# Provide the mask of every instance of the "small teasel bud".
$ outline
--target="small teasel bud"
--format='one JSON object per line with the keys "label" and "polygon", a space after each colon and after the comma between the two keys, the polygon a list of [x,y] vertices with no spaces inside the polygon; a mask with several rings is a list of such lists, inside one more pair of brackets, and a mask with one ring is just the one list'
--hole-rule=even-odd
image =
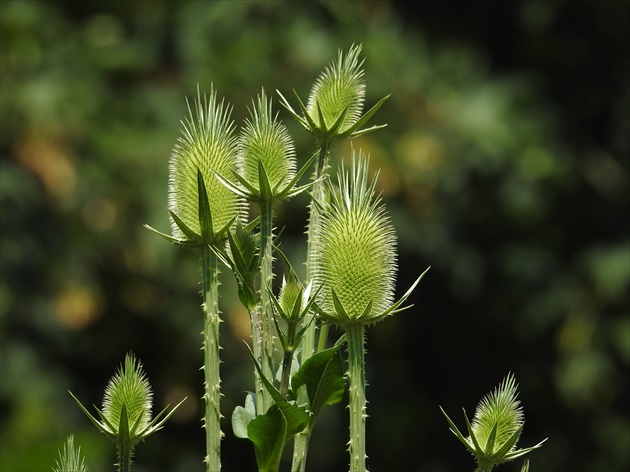
{"label": "small teasel bud", "polygon": [[320,129],[331,129],[335,123],[341,120],[338,133],[343,133],[358,121],[362,113],[365,96],[365,89],[363,63],[359,58],[362,46],[352,46],[345,56],[340,49],[336,62],[332,62],[318,77],[310,93],[306,108],[309,115]]}
{"label": "small teasel bud", "polygon": [[[524,425],[524,416],[520,403],[517,399],[517,384],[513,374],[509,373],[499,386],[492,392],[485,396],[477,407],[471,423],[464,410],[464,415],[468,432],[468,438],[464,436],[445,412],[441,409],[449,425],[452,432],[475,458],[477,462],[477,471],[482,472],[489,472],[497,465],[521,457],[542,445],[546,439],[529,448],[519,449],[516,446]],[[523,466],[528,469],[528,464]]]}
{"label": "small teasel bud", "polygon": [[[201,96],[199,92],[192,108],[189,103],[189,117],[184,121],[182,133],[173,150],[169,165],[169,208],[172,218],[171,222],[173,237],[180,240],[190,239],[190,234],[200,235],[204,233],[203,226],[210,226],[210,238],[219,237],[234,219],[244,215],[245,204],[241,197],[235,194],[218,180],[216,173],[225,175],[237,170],[236,138],[234,134],[234,126],[230,117],[232,108],[218,101],[216,92],[212,89],[209,96]],[[200,178],[203,183],[209,206],[209,215],[204,217],[200,211]],[[199,221],[205,217],[211,221]]]}
{"label": "small teasel bud", "polygon": [[301,282],[290,272],[288,279],[284,276],[283,279],[279,296],[279,303],[282,308],[281,315],[291,317],[294,312],[299,316],[302,312],[305,304],[303,298],[304,291]]}
{"label": "small teasel bud", "polygon": [[84,459],[82,455],[80,446],[75,448],[74,440],[74,436],[70,435],[67,439],[66,444],[64,444],[63,451],[59,451],[59,458],[56,462],[56,467],[52,467],[54,472],[88,472],[89,470],[85,464]]}
{"label": "small teasel bud", "polygon": [[152,419],[152,400],[153,396],[151,387],[139,361],[130,353],[125,358],[125,362],[107,384],[104,396],[102,411],[96,408],[100,421],[91,414],[70,391],[70,394],[80,408],[97,428],[111,439],[116,445],[119,457],[118,470],[128,470],[135,445],[142,441],[160,429],[186,398],[167,413],[168,406]]}
{"label": "small teasel bud", "polygon": [[[516,435],[517,442],[524,422],[523,412],[517,397],[517,386],[513,375],[509,374],[495,390],[484,397],[477,407],[472,422],[472,433],[482,448],[486,449],[491,438],[493,429],[497,425],[493,440],[495,449],[499,449],[511,436]],[[513,445],[510,450],[515,449]]]}
{"label": "small teasel bud", "polygon": [[339,187],[330,189],[330,202],[322,213],[322,219],[315,242],[318,256],[315,261],[314,274],[314,285],[324,284],[323,297],[320,305],[328,320],[338,325],[374,323],[391,312],[395,287],[395,277],[397,265],[395,235],[391,223],[374,191],[375,180],[368,183],[368,159],[361,154],[357,160],[353,153],[350,173],[342,169],[339,175]]}
{"label": "small teasel bud", "polygon": [[295,111],[280,92],[281,103],[307,131],[326,141],[331,141],[337,138],[346,137],[353,138],[377,129],[382,128],[386,125],[378,125],[367,128],[362,128],[371,118],[390,95],[383,98],[369,110],[362,114],[365,98],[365,89],[363,63],[359,56],[362,49],[362,45],[352,45],[345,55],[340,49],[337,59],[331,62],[320,74],[313,85],[306,106],[296,94],[301,114]]}
{"label": "small teasel bud", "polygon": [[250,118],[246,120],[246,124],[238,139],[239,159],[243,179],[248,182],[257,194],[264,198],[265,182],[261,182],[260,167],[264,168],[271,193],[270,197],[277,196],[279,190],[284,188],[294,178],[296,171],[296,161],[294,144],[284,124],[273,114],[271,101],[262,90],[250,112]]}
{"label": "small teasel bud", "polygon": [[137,425],[136,431],[142,431],[148,426],[151,420],[153,394],[141,364],[132,354],[128,354],[125,359],[125,363],[111,379],[106,387],[103,403],[103,415],[115,429],[112,433],[119,435],[123,433],[119,429],[123,408],[125,408],[129,426]]}

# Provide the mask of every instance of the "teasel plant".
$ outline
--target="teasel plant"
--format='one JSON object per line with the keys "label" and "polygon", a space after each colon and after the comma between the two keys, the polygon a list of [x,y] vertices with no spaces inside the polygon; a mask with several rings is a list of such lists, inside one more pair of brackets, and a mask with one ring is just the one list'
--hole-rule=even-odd
{"label": "teasel plant", "polygon": [[204,394],[205,410],[203,421],[206,439],[206,453],[204,459],[207,471],[214,472],[221,470],[221,457],[220,446],[222,437],[220,401],[221,395],[219,326],[221,322],[218,300],[219,296],[219,260],[216,252],[224,252],[228,231],[237,221],[246,219],[247,206],[245,200],[224,186],[217,177],[217,174],[227,174],[238,169],[237,146],[234,123],[231,119],[231,106],[219,100],[213,86],[209,94],[202,96],[198,89],[197,98],[192,105],[188,105],[189,116],[183,123],[182,133],[171,154],[169,165],[168,207],[171,220],[172,235],[168,235],[146,226],[171,242],[195,250],[200,256],[202,269],[203,349]]}
{"label": "teasel plant", "polygon": [[[314,261],[318,256],[314,248],[316,233],[320,219],[320,209],[326,198],[325,187],[328,176],[330,154],[334,144],[345,139],[352,139],[387,126],[385,125],[366,126],[369,121],[389,97],[388,95],[379,100],[372,108],[363,113],[365,99],[364,60],[360,58],[363,45],[357,44],[350,47],[345,53],[340,49],[336,58],[318,75],[305,104],[294,90],[298,106],[296,111],[278,90],[281,103],[305,130],[316,138],[315,169],[312,177],[311,202],[309,206],[309,219],[307,231],[306,284],[312,280],[312,268]],[[319,325],[315,322],[315,313],[309,313],[304,319],[303,324],[307,327],[301,347],[301,362],[303,363],[315,353],[326,349],[329,325],[325,323]],[[304,470],[306,456],[311,430],[309,429],[296,436],[294,456],[303,462],[293,464],[294,470]],[[320,329],[318,341],[316,339],[316,329]]]}
{"label": "teasel plant", "polygon": [[[273,378],[275,370],[274,355],[274,334],[275,330],[273,309],[270,298],[272,292],[273,266],[273,223],[274,207],[307,189],[310,185],[299,186],[298,181],[304,174],[314,159],[310,159],[300,170],[296,171],[295,147],[286,127],[273,112],[272,102],[263,89],[254,102],[244,126],[238,138],[238,171],[233,170],[230,175],[216,171],[215,175],[219,181],[236,195],[258,206],[259,212],[259,242],[260,278],[259,305],[251,312],[253,347],[254,356],[261,366],[263,375],[269,379]],[[255,369],[256,389],[256,406],[259,414],[264,414],[271,405],[273,401]]]}
{"label": "teasel plant", "polygon": [[361,152],[357,158],[353,151],[351,168],[348,172],[342,166],[338,178],[338,187],[329,186],[329,202],[322,213],[315,246],[318,256],[313,262],[313,282],[323,286],[322,295],[318,301],[320,316],[327,322],[344,330],[347,344],[348,366],[350,429],[349,451],[351,472],[366,471],[366,449],[365,426],[366,419],[365,340],[365,328],[407,308],[404,303],[426,272],[419,276],[406,293],[398,301],[394,300],[397,264],[395,232],[380,199],[375,194],[376,176],[370,183],[368,179],[368,160]]}
{"label": "teasel plant", "polygon": [[[471,423],[464,409],[464,416],[468,433],[468,437],[464,436],[442,408],[440,408],[448,423],[451,431],[475,458],[476,462],[475,472],[491,472],[497,465],[517,459],[542,446],[547,438],[532,447],[517,449],[516,445],[524,426],[524,416],[520,401],[516,399],[518,394],[516,381],[513,374],[509,373],[496,389],[482,398],[476,409]],[[529,461],[525,460],[520,472],[527,472],[529,468]]]}
{"label": "teasel plant", "polygon": [[[387,126],[385,125],[365,126],[382,105],[389,98],[389,94],[380,100],[367,112],[363,113],[365,99],[364,60],[360,59],[361,44],[351,46],[345,54],[342,50],[338,50],[338,56],[320,73],[311,90],[305,105],[296,92],[294,94],[298,104],[298,111],[294,109],[286,98],[278,91],[281,103],[305,130],[314,136],[317,144],[315,169],[313,177],[312,201],[310,205],[306,270],[306,284],[311,280],[313,260],[318,256],[312,247],[320,216],[319,208],[325,197],[325,185],[331,149],[335,143],[345,139],[352,139]],[[302,363],[315,352],[315,336],[316,324],[312,322],[312,313],[304,321],[309,327],[306,333],[302,348]],[[327,325],[323,325],[318,350],[325,348]]]}
{"label": "teasel plant", "polygon": [[70,435],[67,439],[62,451],[59,451],[59,458],[56,462],[56,466],[53,468],[53,472],[89,472],[88,468],[85,464],[83,456],[81,454],[81,450],[80,446],[75,448],[74,440],[74,436]]}
{"label": "teasel plant", "polygon": [[[79,407],[96,427],[113,441],[116,447],[118,457],[117,468],[118,472],[130,472],[132,463],[133,453],[137,444],[141,442],[162,428],[165,423],[186,398],[169,411],[169,405],[152,419],[152,405],[153,395],[151,387],[140,362],[133,354],[129,353],[125,358],[124,363],[106,385],[102,409],[95,408],[100,420],[94,417],[73,394],[69,392]],[[71,453],[72,448],[69,442],[66,454],[69,459],[61,460],[65,465],[72,464],[79,466],[78,451]]]}

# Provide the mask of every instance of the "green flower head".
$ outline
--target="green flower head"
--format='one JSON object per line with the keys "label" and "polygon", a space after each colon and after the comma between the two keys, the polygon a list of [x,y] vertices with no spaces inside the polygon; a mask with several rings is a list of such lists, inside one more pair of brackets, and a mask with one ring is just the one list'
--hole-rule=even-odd
{"label": "green flower head", "polygon": [[352,46],[345,56],[340,49],[337,60],[332,62],[320,75],[316,81],[309,96],[306,108],[308,114],[319,129],[331,129],[336,122],[340,120],[339,133],[344,133],[357,122],[363,109],[365,94],[364,71],[362,67],[364,61],[359,59],[361,46]]}
{"label": "green flower head", "polygon": [[516,445],[524,425],[524,416],[520,403],[517,399],[517,386],[514,376],[510,373],[496,389],[484,397],[478,405],[471,424],[464,410],[465,418],[469,436],[465,438],[443,410],[442,411],[450,426],[453,433],[476,458],[479,471],[489,471],[497,465],[521,457],[542,445],[546,439],[531,448],[517,449]]}
{"label": "green flower head", "polygon": [[240,170],[231,172],[236,182],[228,180],[228,176],[217,171],[214,174],[225,187],[241,197],[248,200],[261,203],[266,201],[276,203],[282,200],[296,195],[310,186],[297,186],[298,181],[306,171],[313,159],[309,160],[300,170],[296,172],[296,160],[294,144],[285,126],[272,111],[272,101],[266,97],[263,89],[254,105],[238,139],[238,158]]}
{"label": "green flower head", "polygon": [[389,96],[384,97],[373,107],[369,111],[362,115],[365,98],[365,90],[363,62],[359,57],[362,47],[354,44],[345,55],[340,49],[337,59],[331,62],[319,75],[312,88],[306,105],[296,96],[302,115],[292,109],[287,100],[278,92],[281,98],[281,102],[305,129],[322,139],[330,140],[334,138],[348,137],[352,138],[383,127],[382,125],[361,129],[380,107]]}
{"label": "green flower head", "polygon": [[74,395],[70,393],[81,409],[98,429],[109,437],[119,446],[132,447],[136,444],[163,427],[166,421],[185,399],[165,416],[168,406],[152,419],[152,390],[140,363],[132,354],[127,354],[124,364],[110,380],[107,385],[105,391],[102,410],[97,410],[100,421],[88,412]]}
{"label": "green flower head", "polygon": [[357,160],[353,154],[350,173],[342,168],[339,174],[339,186],[334,189],[331,185],[329,204],[322,212],[322,220],[314,242],[318,256],[315,263],[313,283],[317,286],[323,284],[325,294],[320,304],[325,317],[330,321],[341,326],[352,324],[371,324],[390,314],[393,304],[397,263],[395,235],[391,223],[374,191],[375,180],[368,184],[368,160],[361,154]]}
{"label": "green flower head", "polygon": [[237,169],[237,149],[233,123],[230,118],[231,108],[217,101],[216,91],[212,90],[208,96],[201,97],[199,93],[192,109],[189,104],[189,117],[183,123],[183,131],[173,150],[169,165],[169,183],[168,198],[173,238],[177,240],[202,240],[207,243],[224,237],[224,230],[238,217],[244,215],[245,203],[241,198],[223,185],[216,176],[216,173],[226,175]]}
{"label": "green flower head", "polygon": [[241,172],[242,177],[251,184],[259,195],[262,188],[259,181],[259,162],[264,167],[270,187],[274,189],[286,186],[295,177],[296,165],[295,148],[286,128],[277,118],[277,114],[273,116],[271,99],[267,99],[263,89],[250,113],[251,118],[246,120],[246,124],[239,138],[239,145]]}
{"label": "green flower head", "polygon": [[126,355],[125,363],[111,379],[106,387],[103,403],[103,414],[110,424],[114,426],[113,434],[120,434],[118,427],[120,423],[123,408],[125,408],[129,423],[133,425],[137,423],[139,430],[143,430],[150,423],[152,411],[152,402],[153,394],[149,383],[142,369],[142,365],[137,361],[133,355]]}

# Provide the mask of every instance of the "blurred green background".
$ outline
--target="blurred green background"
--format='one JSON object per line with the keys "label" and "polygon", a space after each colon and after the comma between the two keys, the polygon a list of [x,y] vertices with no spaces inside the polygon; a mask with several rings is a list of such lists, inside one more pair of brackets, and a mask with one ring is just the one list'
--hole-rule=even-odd
{"label": "blurred green background", "polygon": [[[156,409],[189,398],[165,429],[137,448],[136,471],[202,471],[200,312],[199,265],[194,255],[170,245],[141,226],[145,223],[168,232],[167,205],[168,159],[186,113],[186,99],[213,86],[234,106],[233,116],[239,126],[259,88],[306,97],[315,78],[340,49],[362,42],[368,107],[387,94],[393,94],[373,120],[389,127],[352,143],[369,153],[399,238],[399,290],[402,294],[423,269],[433,267],[412,296],[413,308],[368,330],[367,370],[369,410],[367,449],[373,471],[472,471],[472,459],[449,431],[439,405],[463,428],[462,406],[472,415],[477,402],[511,371],[515,373],[527,419],[520,446],[530,446],[548,436],[547,444],[530,456],[534,471],[621,471],[630,469],[629,385],[630,341],[629,311],[630,89],[630,3],[624,0],[470,2],[92,1],[4,1],[0,2],[1,53],[0,200],[0,315],[1,319],[0,466],[1,471],[50,471],[67,435],[74,433],[92,471],[112,470],[115,457],[108,441],[89,423],[66,392],[70,390],[87,405],[100,404],[106,382],[131,349],[141,358],[154,389]],[[255,470],[253,447],[232,435],[229,416],[251,385],[251,368],[242,340],[248,338],[248,319],[238,302],[232,275],[222,274],[223,352],[224,472]],[[312,438],[309,471],[346,471],[347,412],[342,402],[324,413]],[[276,211],[284,249],[299,268],[304,260],[305,198],[296,198]],[[275,102],[292,134],[302,163],[311,155],[314,142]],[[350,150],[346,144],[334,150],[333,168]],[[521,460],[502,470],[520,470]]]}

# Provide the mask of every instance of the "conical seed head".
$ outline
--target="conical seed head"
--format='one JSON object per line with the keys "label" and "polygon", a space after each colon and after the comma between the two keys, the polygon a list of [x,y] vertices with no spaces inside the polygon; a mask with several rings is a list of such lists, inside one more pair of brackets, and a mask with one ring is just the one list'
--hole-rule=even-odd
{"label": "conical seed head", "polygon": [[272,113],[271,99],[267,99],[263,89],[251,112],[251,117],[247,122],[238,140],[239,150],[239,157],[241,168],[241,176],[260,192],[259,172],[258,167],[260,161],[263,165],[272,188],[277,188],[281,189],[292,180],[295,175],[296,161],[294,144],[285,126]]}
{"label": "conical seed head", "polygon": [[[523,422],[523,414],[520,403],[517,399],[517,387],[514,376],[510,374],[504,380],[498,388],[483,398],[477,408],[471,425],[473,433],[477,439],[481,447],[485,448],[492,430],[496,423],[497,429],[494,450],[498,450],[521,426]],[[512,448],[513,451],[516,447],[516,443]]]}
{"label": "conical seed head", "polygon": [[[233,125],[230,118],[230,109],[217,101],[216,93],[213,89],[208,97],[198,95],[189,111],[189,117],[183,124],[182,133],[171,155],[169,166],[169,210],[176,214],[183,222],[197,234],[201,234],[199,219],[198,169],[201,173],[206,187],[212,217],[213,231],[217,232],[223,228],[236,216],[242,216],[245,209],[243,200],[222,184],[217,178],[214,172],[224,176],[231,176],[232,171],[237,171],[236,139],[233,134]],[[185,239],[185,235],[174,221],[171,222],[173,236],[180,239]]]}
{"label": "conical seed head", "polygon": [[294,276],[289,276],[289,278],[283,278],[281,289],[279,296],[279,302],[286,315],[290,316],[297,302],[301,313],[304,302],[303,304],[302,296],[303,292],[301,284]]}
{"label": "conical seed head", "polygon": [[130,428],[139,420],[139,427],[137,431],[141,431],[151,422],[152,406],[152,393],[150,385],[143,371],[142,366],[133,355],[127,355],[124,364],[109,382],[106,388],[103,404],[103,414],[115,428],[119,428],[121,413],[124,405],[126,409]]}
{"label": "conical seed head", "polygon": [[[331,189],[330,204],[323,213],[322,222],[315,242],[318,250],[314,270],[314,285],[324,284],[324,297],[321,303],[324,311],[339,318],[333,321],[341,325],[352,323],[370,324],[376,322],[381,314],[391,307],[394,298],[396,263],[395,237],[392,225],[374,194],[374,182],[368,186],[367,175],[367,161],[362,155],[357,162],[353,159],[353,167],[350,175],[342,170],[340,177],[340,186],[336,189]],[[345,319],[336,311],[332,293],[334,291],[350,319]],[[369,303],[373,305],[367,318],[360,318]]]}
{"label": "conical seed head", "polygon": [[[330,129],[347,109],[346,116],[339,130],[341,134],[358,121],[362,113],[365,96],[364,71],[361,69],[363,61],[359,61],[361,46],[352,46],[345,56],[340,50],[337,60],[332,62],[320,75],[316,81],[310,93],[306,108],[309,115],[319,128]],[[318,109],[318,104],[321,110],[325,123],[321,122]]]}

